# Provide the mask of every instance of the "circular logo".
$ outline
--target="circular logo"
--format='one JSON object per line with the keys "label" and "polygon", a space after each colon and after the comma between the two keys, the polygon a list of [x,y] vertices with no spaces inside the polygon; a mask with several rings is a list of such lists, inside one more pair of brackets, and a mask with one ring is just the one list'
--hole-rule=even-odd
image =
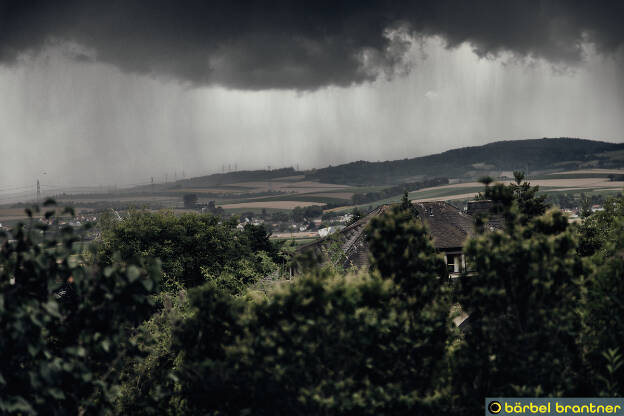
{"label": "circular logo", "polygon": [[488,411],[492,414],[498,414],[502,409],[502,408],[501,404],[497,401],[493,401],[488,404]]}

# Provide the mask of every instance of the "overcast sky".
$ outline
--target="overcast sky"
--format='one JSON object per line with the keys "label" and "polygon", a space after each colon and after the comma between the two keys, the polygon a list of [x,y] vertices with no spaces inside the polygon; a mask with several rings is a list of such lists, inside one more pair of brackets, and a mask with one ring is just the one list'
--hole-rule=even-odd
{"label": "overcast sky", "polygon": [[497,140],[568,136],[624,142],[624,2],[519,1],[353,2],[286,2],[269,7],[255,1],[253,7],[235,1],[219,2],[130,1],[118,2],[61,1],[0,1],[0,192],[20,192],[40,177],[47,186],[116,184],[120,185],[171,179],[222,171],[222,166],[241,169],[294,166],[304,169],[357,160],[384,160],[418,156],[468,145],[478,145]]}

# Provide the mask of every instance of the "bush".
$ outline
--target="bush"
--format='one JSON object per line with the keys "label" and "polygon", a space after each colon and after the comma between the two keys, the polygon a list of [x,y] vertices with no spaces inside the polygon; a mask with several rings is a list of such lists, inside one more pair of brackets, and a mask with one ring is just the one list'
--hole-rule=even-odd
{"label": "bush", "polygon": [[[207,214],[185,214],[177,217],[171,212],[153,213],[133,210],[124,221],[112,222],[110,226],[103,229],[98,251],[101,258],[105,261],[112,262],[111,254],[118,251],[123,259],[139,256],[157,257],[161,259],[166,287],[176,287],[177,283],[185,287],[193,287],[201,284],[211,277],[215,278],[235,267],[243,260],[251,257],[260,250],[265,250],[269,255],[278,256],[269,239],[265,229],[261,227],[247,226],[242,233],[236,229],[237,223],[235,219],[224,220],[219,217]],[[255,270],[258,279],[266,270],[259,268]]]}
{"label": "bush", "polygon": [[[107,265],[99,263],[87,264],[81,256],[73,252],[72,245],[76,240],[70,228],[61,228],[59,238],[48,237],[49,226],[31,221],[28,227],[19,224],[13,234],[13,240],[4,239],[0,248],[0,347],[3,356],[0,362],[0,414],[69,414],[98,412],[110,408],[117,395],[119,382],[118,371],[124,360],[139,354],[134,343],[128,340],[132,328],[152,313],[154,304],[150,296],[156,290],[160,274],[159,262],[155,260],[133,258]],[[44,217],[51,218],[54,212],[49,210]]]}
{"label": "bush", "polygon": [[[552,211],[543,216],[528,220],[526,225],[520,224],[527,218],[520,214],[514,220],[510,215],[507,231],[484,232],[467,242],[465,252],[469,260],[470,273],[460,280],[456,294],[457,300],[470,316],[470,327],[456,349],[453,363],[456,410],[463,410],[466,415],[481,411],[482,403],[474,398],[489,396],[582,396],[591,392],[584,366],[580,339],[582,324],[579,308],[584,280],[589,272],[581,259],[576,256],[576,239],[567,223],[567,219],[560,211]],[[518,212],[515,208],[510,211],[513,215]]]}

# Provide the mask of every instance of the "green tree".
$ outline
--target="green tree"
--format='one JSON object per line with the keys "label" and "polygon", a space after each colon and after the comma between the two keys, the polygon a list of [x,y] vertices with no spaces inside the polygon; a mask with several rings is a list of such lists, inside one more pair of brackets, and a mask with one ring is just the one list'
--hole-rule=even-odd
{"label": "green tree", "polygon": [[[112,261],[112,253],[119,252],[123,259],[141,256],[161,258],[166,287],[176,288],[180,284],[185,287],[197,286],[210,278],[216,278],[242,261],[252,259],[259,250],[270,250],[270,255],[276,256],[264,227],[250,226],[240,233],[236,228],[237,223],[235,218],[224,220],[220,217],[206,214],[185,214],[178,217],[171,212],[154,213],[142,211],[131,211],[128,217],[122,221],[114,222],[111,227],[102,230],[102,235],[98,250],[100,257],[107,261]],[[258,279],[264,271],[261,261],[254,261],[258,266]]]}
{"label": "green tree", "polygon": [[[173,370],[182,362],[182,354],[180,349],[173,347],[173,333],[178,324],[193,314],[188,296],[186,291],[182,290],[175,294],[168,292],[161,292],[157,297],[160,308],[151,318],[138,327],[133,338],[136,342],[144,356],[139,359],[128,360],[121,374],[121,393],[117,401],[115,410],[117,414],[148,415],[180,415],[187,414],[180,393],[180,385],[173,375]],[[212,286],[217,284],[211,281]],[[227,292],[223,295],[228,298]]]}
{"label": "green tree", "polygon": [[416,214],[408,200],[407,207],[403,204],[392,207],[390,212],[372,219],[367,234],[367,239],[371,256],[371,265],[385,277],[394,281],[405,289],[405,294],[409,296],[418,296],[421,300],[426,301],[436,298],[447,283],[447,275],[445,262],[441,256],[437,254],[424,225],[415,218]]}
{"label": "green tree", "polygon": [[360,220],[363,216],[362,212],[356,207],[351,211],[351,218],[349,219],[345,225],[348,226]]}
{"label": "green tree", "polygon": [[277,256],[277,248],[270,240],[271,235],[266,229],[265,225],[258,225],[246,224],[241,237],[244,244],[247,245],[252,252],[256,252],[263,251],[274,258]]}
{"label": "green tree", "polygon": [[[622,255],[624,251],[624,214],[615,215],[610,209],[610,216],[609,225],[606,231],[608,240],[602,242],[600,252],[594,255],[595,272],[587,283],[583,308],[583,320],[586,330],[583,339],[589,365],[592,370],[592,380],[596,383],[595,391],[601,395],[612,396],[618,396],[624,393],[624,368],[622,368],[622,359],[624,340],[624,305],[622,301],[624,294],[624,259]],[[604,211],[593,215],[586,222],[595,216],[604,220]]]}
{"label": "green tree", "polygon": [[[430,320],[416,321],[407,304],[398,300],[399,289],[393,281],[374,276],[341,276],[322,274],[298,279],[292,284],[282,286],[269,296],[250,303],[241,315],[239,304],[220,293],[216,287],[203,287],[195,292],[202,294],[194,303],[198,308],[197,313],[183,324],[176,336],[176,345],[184,351],[185,362],[176,373],[181,385],[181,392],[191,414],[371,414],[437,414],[442,399],[436,382],[445,340],[431,343],[435,333],[428,325]],[[444,327],[449,312],[446,308],[440,316]],[[419,318],[427,318],[424,312]]]}
{"label": "green tree", "polygon": [[[514,177],[515,181],[507,185],[499,183],[491,185],[492,179],[488,177],[480,180],[485,186],[485,190],[477,195],[477,199],[491,200],[494,205],[491,213],[495,215],[502,215],[505,220],[507,227],[513,227],[517,224],[524,225],[533,218],[544,214],[548,208],[545,195],[536,195],[539,191],[539,186],[531,186],[529,182],[525,181],[525,176],[523,172],[519,171],[514,171]],[[482,225],[480,218],[476,225]],[[512,212],[512,206],[515,206],[516,210]]]}
{"label": "green tree", "polygon": [[610,254],[609,243],[617,240],[619,229],[619,219],[624,217],[624,197],[610,198],[604,203],[603,210],[586,216],[578,228],[580,240],[579,241],[578,253],[582,256],[590,256],[596,254],[604,257]]}
{"label": "green tree", "polygon": [[[14,231],[12,240],[0,237],[0,352],[0,413],[22,415],[51,414],[99,414],[112,407],[119,388],[119,371],[125,359],[139,355],[135,343],[129,340],[132,329],[152,313],[154,304],[150,296],[156,290],[160,274],[159,261],[136,258],[113,262],[109,265],[99,263],[89,264],[71,248],[76,240],[71,228],[61,228],[57,239],[50,236],[50,227],[32,220],[28,225],[18,225]],[[55,211],[49,210],[44,217],[51,219]]]}
{"label": "green tree", "polygon": [[514,201],[508,213],[514,223],[504,231],[482,232],[466,244],[465,252],[469,260],[471,272],[460,280],[456,293],[456,299],[470,316],[470,326],[455,350],[452,363],[455,404],[457,414],[471,414],[482,410],[482,402],[476,398],[491,396],[526,396],[557,395],[580,396],[591,391],[584,367],[580,338],[582,331],[582,321],[579,308],[584,280],[589,272],[583,262],[576,254],[576,239],[564,215],[558,210],[527,220]]}
{"label": "green tree", "polygon": [[580,217],[584,219],[587,218],[592,215],[592,200],[584,194],[586,193],[581,193],[580,207],[580,211],[579,213]]}
{"label": "green tree", "polygon": [[195,207],[197,203],[198,199],[197,195],[192,193],[193,194],[185,194],[183,197],[183,201],[185,209],[186,208],[195,208]]}

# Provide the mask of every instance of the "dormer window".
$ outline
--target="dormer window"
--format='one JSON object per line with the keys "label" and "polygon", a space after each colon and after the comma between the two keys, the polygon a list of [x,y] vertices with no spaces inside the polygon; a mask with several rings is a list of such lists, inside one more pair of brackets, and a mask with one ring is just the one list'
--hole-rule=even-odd
{"label": "dormer window", "polygon": [[465,262],[463,254],[460,252],[455,253],[446,253],[445,256],[447,266],[447,270],[450,275],[459,275],[465,268]]}

